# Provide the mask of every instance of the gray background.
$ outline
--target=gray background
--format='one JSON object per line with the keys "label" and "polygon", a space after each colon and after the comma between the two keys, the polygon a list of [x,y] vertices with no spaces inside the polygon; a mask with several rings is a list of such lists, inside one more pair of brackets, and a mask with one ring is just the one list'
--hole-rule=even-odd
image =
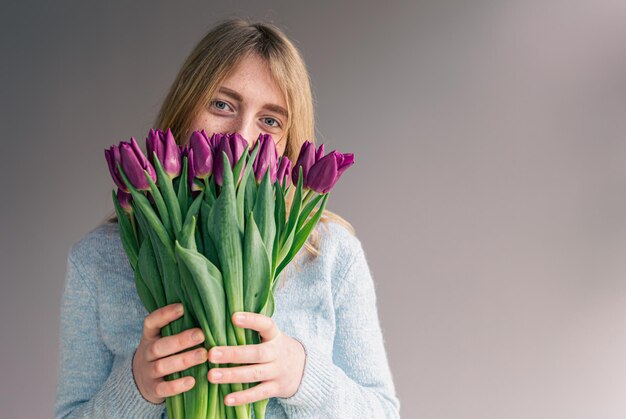
{"label": "gray background", "polygon": [[2,285],[0,297],[0,415],[4,418],[51,417],[56,381],[59,307],[68,248],[112,210],[110,194],[112,187],[102,149],[132,136],[144,138],[169,87],[189,50],[217,20],[234,15],[269,19],[282,27],[301,49],[310,70],[316,98],[318,142],[356,155],[356,163],[335,189],[328,206],[353,223],[364,246],[376,285],[380,318],[404,418],[626,418],[626,4],[622,1],[496,1],[454,2],[433,0],[417,2],[269,2],[262,6],[255,2],[15,2],[3,5],[0,29],[2,78],[1,241]]}

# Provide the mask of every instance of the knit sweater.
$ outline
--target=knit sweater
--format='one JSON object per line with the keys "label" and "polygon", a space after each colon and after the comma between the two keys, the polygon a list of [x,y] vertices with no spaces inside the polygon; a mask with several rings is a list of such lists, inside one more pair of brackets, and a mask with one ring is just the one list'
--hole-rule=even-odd
{"label": "knit sweater", "polygon": [[[400,402],[396,396],[378,317],[374,284],[360,240],[339,224],[331,222],[317,226],[320,232],[320,256],[303,258],[301,254],[281,274],[275,294],[275,311],[272,317],[280,330],[301,342],[305,350],[305,366],[299,387],[293,396],[271,398],[266,409],[266,418],[398,418]],[[141,303],[135,288],[133,272],[121,243],[118,223],[108,223],[96,227],[71,246],[67,258],[65,284],[61,304],[61,313],[58,379],[54,412],[55,418],[167,418],[165,403],[154,404],[143,397],[136,386],[132,371],[132,358],[142,336],[143,320],[148,313]]]}

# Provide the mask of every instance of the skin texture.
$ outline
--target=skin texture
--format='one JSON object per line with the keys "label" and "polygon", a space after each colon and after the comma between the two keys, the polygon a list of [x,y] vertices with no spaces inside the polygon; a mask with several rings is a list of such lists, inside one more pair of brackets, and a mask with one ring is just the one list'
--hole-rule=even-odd
{"label": "skin texture", "polygon": [[[291,397],[296,393],[302,378],[305,362],[305,350],[299,341],[281,332],[271,317],[253,313],[234,313],[232,321],[235,326],[260,332],[261,344],[255,345],[212,347],[208,352],[202,348],[191,351],[186,350],[205,340],[200,328],[190,329],[169,337],[161,337],[160,329],[182,315],[182,304],[172,304],[156,310],[145,318],[142,338],[133,359],[133,372],[139,391],[149,401],[156,404],[161,403],[168,397],[191,389],[196,382],[191,376],[171,381],[164,381],[165,376],[203,362],[244,364],[238,367],[210,369],[207,379],[214,383],[242,383],[259,382],[255,387],[226,396],[224,402],[228,405],[239,405],[274,397]],[[204,129],[208,135],[217,132],[239,132],[253,146],[260,134],[270,134],[275,141],[279,156],[285,152],[287,116],[281,114],[277,108],[287,108],[284,96],[272,77],[265,62],[256,56],[252,55],[243,60],[224,81],[211,101],[196,117],[191,131]],[[198,333],[201,339],[193,341],[193,333]],[[243,314],[244,318],[240,319],[237,314]]]}

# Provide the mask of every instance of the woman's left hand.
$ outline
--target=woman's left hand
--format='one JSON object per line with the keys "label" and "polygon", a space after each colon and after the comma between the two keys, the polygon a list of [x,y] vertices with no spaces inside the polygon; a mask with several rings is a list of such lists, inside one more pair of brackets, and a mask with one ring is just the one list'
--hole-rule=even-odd
{"label": "woman's left hand", "polygon": [[[223,364],[231,363],[240,364],[252,364],[228,368],[219,367],[210,369],[208,375],[208,380],[213,383],[243,383],[260,382],[257,385],[246,390],[232,393],[226,396],[224,403],[231,406],[250,403],[272,397],[291,397],[296,393],[303,375],[305,360],[305,352],[302,343],[280,331],[272,318],[261,314],[246,312],[234,313],[232,320],[234,325],[243,328],[259,331],[262,343],[250,345],[212,347],[208,353],[208,359],[210,363]],[[238,315],[244,315],[241,320]]]}

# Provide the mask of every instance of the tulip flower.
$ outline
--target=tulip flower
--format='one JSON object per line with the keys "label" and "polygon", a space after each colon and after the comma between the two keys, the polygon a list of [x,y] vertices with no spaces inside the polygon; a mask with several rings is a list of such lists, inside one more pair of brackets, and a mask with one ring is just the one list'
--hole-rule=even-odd
{"label": "tulip flower", "polygon": [[321,159],[324,154],[324,144],[321,144],[316,151],[315,146],[311,141],[305,141],[301,148],[298,158],[291,172],[293,183],[295,186],[298,181],[299,168],[302,167],[303,179],[303,187],[309,189],[308,174],[309,170],[315,163]]}
{"label": "tulip flower", "polygon": [[110,173],[116,185],[125,192],[129,192],[118,169],[118,163],[121,163],[121,158],[120,154],[119,145],[114,145],[107,149],[104,150]]}
{"label": "tulip flower", "polygon": [[178,146],[181,154],[181,161],[183,157],[188,156],[189,144],[184,144],[186,145],[180,145]]}
{"label": "tulip flower", "polygon": [[200,132],[206,138],[213,150],[216,150],[218,145],[222,140],[225,135],[220,133],[215,133],[209,137],[204,130],[203,128]]}
{"label": "tulip flower", "polygon": [[121,166],[132,185],[139,190],[149,190],[150,186],[145,176],[143,171],[146,170],[155,183],[157,179],[155,168],[154,168],[144,155],[134,137],[131,137],[131,142],[121,142],[120,146]]}
{"label": "tulip flower", "polygon": [[306,181],[308,172],[310,168],[315,162],[315,148],[314,144],[307,140],[304,143],[301,148],[296,162],[293,167],[292,174],[292,180],[294,185],[297,185],[298,181],[299,168],[302,167],[303,181],[303,186],[307,187],[306,186]]}
{"label": "tulip flower", "polygon": [[[226,153],[232,169],[236,163],[241,157],[246,146],[247,142],[240,134],[236,133],[215,137],[220,134],[214,134],[215,140],[211,139],[217,144],[215,151],[215,156],[213,169],[213,173],[216,184],[222,186],[223,180],[223,167],[222,152]],[[240,181],[244,171],[241,171],[237,184]]]}
{"label": "tulip flower", "polygon": [[321,144],[317,150],[315,156],[315,162],[319,161],[324,155],[324,144]]}
{"label": "tulip flower", "polygon": [[154,165],[153,156],[153,152],[156,152],[158,158],[161,163],[166,174],[172,179],[180,175],[182,165],[181,160],[181,152],[169,127],[166,133],[161,130],[157,130],[151,129],[146,141],[149,161]]}
{"label": "tulip flower", "polygon": [[197,192],[203,190],[193,181],[197,176],[194,164],[194,151],[190,146],[187,153],[188,163],[188,178],[189,186],[191,191]]}
{"label": "tulip flower", "polygon": [[253,164],[253,169],[257,183],[260,183],[267,170],[270,169],[270,181],[272,184],[276,182],[278,167],[277,168],[278,158],[278,154],[273,138],[268,134],[260,134],[254,148],[260,147]]}
{"label": "tulip flower", "polygon": [[107,151],[105,148],[105,155],[111,175],[116,185],[125,192],[129,192],[118,169],[118,163],[121,164],[124,171],[133,185],[138,189],[143,190],[150,189],[143,172],[144,169],[148,171],[152,179],[156,181],[156,173],[153,167],[143,154],[135,140],[131,137],[131,143],[122,141],[118,145],[111,146]]}
{"label": "tulip flower", "polygon": [[[290,182],[291,172],[291,161],[286,156],[282,156],[280,162],[280,164],[277,173],[277,177],[278,181],[281,186],[288,187]],[[284,185],[282,184],[284,179]]]}
{"label": "tulip flower", "polygon": [[354,157],[352,153],[343,154],[334,150],[327,155],[323,157],[312,166],[309,170],[307,179],[309,188],[321,194],[328,193],[332,188],[340,177],[343,172],[354,163]]}
{"label": "tulip flower", "polygon": [[125,212],[129,214],[132,214],[133,210],[131,205],[130,203],[132,199],[131,193],[127,193],[122,190],[123,189],[118,188],[117,193],[117,198],[118,202]]}
{"label": "tulip flower", "polygon": [[192,152],[189,156],[193,156],[193,158],[188,157],[189,163],[193,169],[193,177],[204,179],[211,175],[213,168],[213,162],[214,158],[213,153],[213,149],[205,135],[198,131],[194,131],[190,139],[190,148]]}

